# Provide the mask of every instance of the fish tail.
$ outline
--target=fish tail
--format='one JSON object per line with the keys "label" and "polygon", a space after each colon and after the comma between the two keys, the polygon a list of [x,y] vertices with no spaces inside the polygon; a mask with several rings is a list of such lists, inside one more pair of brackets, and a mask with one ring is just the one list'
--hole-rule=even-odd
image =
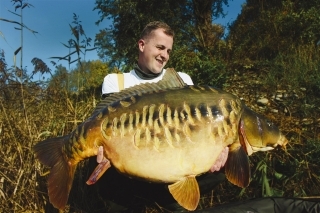
{"label": "fish tail", "polygon": [[69,135],[61,137],[48,139],[40,142],[33,147],[36,156],[41,163],[51,168],[50,173],[48,179],[48,190],[49,200],[53,205],[56,208],[63,210],[67,203],[69,195],[73,180],[76,167],[77,164],[72,164],[68,161],[68,157],[63,151],[63,145],[68,143]]}

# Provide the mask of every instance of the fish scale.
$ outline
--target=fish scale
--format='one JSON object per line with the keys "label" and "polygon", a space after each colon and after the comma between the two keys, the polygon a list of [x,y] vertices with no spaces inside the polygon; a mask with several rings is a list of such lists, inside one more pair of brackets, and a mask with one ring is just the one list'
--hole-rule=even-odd
{"label": "fish scale", "polygon": [[[206,172],[215,170],[218,164],[219,169],[225,163],[225,173],[229,181],[240,187],[246,187],[250,181],[250,171],[248,156],[257,151],[265,151],[273,149],[277,145],[285,146],[287,141],[278,128],[264,118],[243,105],[239,98],[229,93],[207,86],[186,86],[174,70],[168,69],[162,80],[157,83],[139,85],[122,91],[107,98],[99,103],[91,117],[78,126],[73,132],[68,135],[42,141],[34,146],[34,152],[41,163],[52,168],[48,179],[48,192],[50,201],[56,208],[63,209],[67,202],[77,164],[82,160],[91,156],[95,156],[103,150],[103,158],[99,160],[99,164],[87,182],[89,184],[95,183],[112,164],[121,174],[151,182],[162,182],[167,183],[170,192],[180,205],[189,210],[193,210],[197,207],[200,197],[199,188],[195,177]],[[221,156],[228,152],[228,161],[221,163]]]}

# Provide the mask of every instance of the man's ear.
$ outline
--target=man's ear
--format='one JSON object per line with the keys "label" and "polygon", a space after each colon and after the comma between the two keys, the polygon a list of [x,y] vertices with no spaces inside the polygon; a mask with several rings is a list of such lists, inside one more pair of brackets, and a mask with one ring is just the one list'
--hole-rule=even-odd
{"label": "man's ear", "polygon": [[142,39],[141,38],[138,42],[138,46],[140,51],[143,52],[145,45],[145,41]]}

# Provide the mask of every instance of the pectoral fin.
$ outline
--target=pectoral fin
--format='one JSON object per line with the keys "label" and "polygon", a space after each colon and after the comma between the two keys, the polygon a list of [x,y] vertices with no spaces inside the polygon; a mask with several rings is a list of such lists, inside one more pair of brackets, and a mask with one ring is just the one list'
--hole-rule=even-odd
{"label": "pectoral fin", "polygon": [[86,184],[91,185],[97,182],[98,180],[111,165],[109,160],[104,157],[103,158],[101,162],[100,162],[91,175],[87,181]]}
{"label": "pectoral fin", "polygon": [[200,193],[198,184],[196,179],[195,176],[190,176],[185,178],[182,180],[168,186],[170,192],[176,201],[183,207],[188,210],[192,211],[196,209],[198,205],[200,197]]}
{"label": "pectoral fin", "polygon": [[244,149],[240,144],[241,143],[236,143],[230,146],[228,158],[225,167],[225,173],[228,180],[232,183],[240,187],[246,187],[249,185],[250,179],[250,171],[249,160],[245,150]]}

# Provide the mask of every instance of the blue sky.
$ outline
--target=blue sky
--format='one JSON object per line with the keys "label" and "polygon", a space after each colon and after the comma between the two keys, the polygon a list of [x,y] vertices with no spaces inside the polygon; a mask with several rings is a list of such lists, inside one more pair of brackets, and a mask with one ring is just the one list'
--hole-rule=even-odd
{"label": "blue sky", "polygon": [[[33,7],[23,9],[23,20],[25,25],[38,33],[34,35],[29,31],[24,28],[24,36],[23,67],[27,66],[27,70],[31,72],[33,68],[31,61],[34,57],[41,58],[53,71],[55,70],[51,63],[49,58],[55,56],[63,56],[67,55],[69,50],[60,43],[68,44],[68,40],[74,38],[70,31],[69,24],[72,24],[73,18],[73,13],[77,14],[87,36],[94,40],[96,32],[110,25],[110,21],[106,20],[98,26],[94,23],[98,20],[99,15],[97,10],[93,11],[95,4],[95,0],[28,0],[27,2],[33,5]],[[0,49],[5,50],[5,56],[8,67],[13,66],[13,59],[14,51],[20,47],[20,31],[13,29],[19,26],[8,22],[0,21]],[[229,2],[229,7],[224,8],[228,15],[223,19],[218,19],[214,22],[224,25],[235,20],[237,16],[241,11],[241,6],[246,0],[234,0]],[[17,21],[21,19],[9,11],[14,12],[14,7],[11,0],[0,0],[0,18]],[[91,51],[86,54],[86,60],[93,60],[98,59],[96,51]],[[20,54],[17,55],[17,66],[20,67]],[[67,62],[59,61],[62,65],[68,67]],[[21,13],[18,9],[16,13]],[[73,68],[75,64],[70,67]]]}

